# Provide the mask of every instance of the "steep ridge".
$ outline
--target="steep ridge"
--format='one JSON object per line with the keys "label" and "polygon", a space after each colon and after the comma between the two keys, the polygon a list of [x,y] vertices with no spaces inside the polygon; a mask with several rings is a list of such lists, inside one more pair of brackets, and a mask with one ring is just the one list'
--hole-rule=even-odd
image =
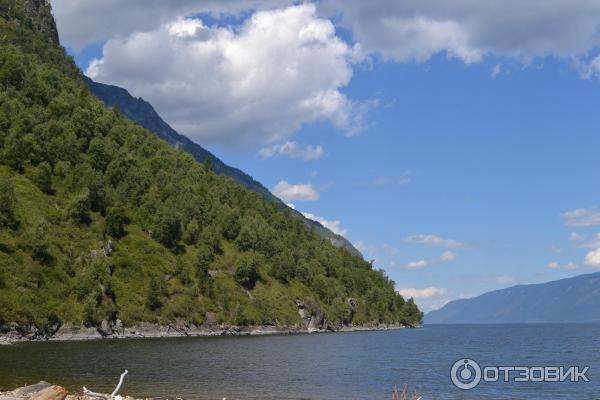
{"label": "steep ridge", "polygon": [[209,164],[201,164],[185,152],[178,151],[147,130],[125,118],[118,109],[109,109],[91,94],[80,71],[58,43],[48,3],[37,0],[1,0],[0,5],[0,205],[0,333],[33,339],[47,338],[66,330],[93,329],[105,337],[151,325],[179,332],[229,325],[244,326],[262,325],[298,329],[338,329],[345,326],[370,324],[419,324],[423,315],[410,298],[407,302],[394,289],[396,284],[361,258],[320,238],[300,217],[225,177],[215,173]]}
{"label": "steep ridge", "polygon": [[112,85],[96,82],[86,77],[85,81],[92,93],[101,100],[108,107],[117,106],[122,113],[130,119],[152,132],[153,132],[179,150],[190,153],[196,160],[202,163],[209,159],[215,172],[229,177],[251,190],[260,194],[263,198],[291,211],[304,219],[307,226],[314,228],[321,237],[328,240],[337,247],[342,247],[356,255],[361,254],[346,238],[331,231],[318,222],[304,217],[301,213],[291,209],[260,183],[244,172],[236,168],[227,165],[212,153],[177,132],[166,123],[155,110],[152,105],[141,98],[135,98],[125,89]]}

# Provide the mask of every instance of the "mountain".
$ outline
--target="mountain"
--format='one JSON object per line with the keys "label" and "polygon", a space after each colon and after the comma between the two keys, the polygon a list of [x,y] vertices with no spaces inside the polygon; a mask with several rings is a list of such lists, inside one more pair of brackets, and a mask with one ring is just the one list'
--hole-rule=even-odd
{"label": "mountain", "polygon": [[391,323],[419,324],[423,316],[411,299],[405,301],[395,290],[395,283],[360,257],[326,242],[299,216],[213,170],[210,163],[200,163],[189,154],[178,150],[123,115],[117,108],[108,108],[90,92],[79,69],[60,45],[48,3],[43,0],[1,0],[0,5],[0,207],[0,333],[29,338],[49,338],[62,329],[95,329],[104,336],[149,325],[178,330],[219,325],[331,328],[354,324]]}
{"label": "mountain", "polygon": [[85,77],[85,81],[92,93],[97,97],[108,107],[117,106],[122,113],[128,118],[154,133],[177,149],[189,153],[198,161],[202,163],[209,159],[215,172],[229,177],[282,208],[286,208],[303,219],[308,226],[314,228],[321,237],[329,241],[337,247],[342,247],[356,255],[362,254],[345,238],[331,231],[318,222],[305,217],[300,213],[290,208],[260,183],[244,172],[236,168],[227,165],[213,154],[199,145],[177,132],[165,122],[155,110],[151,104],[141,98],[134,98],[127,90],[117,86],[100,83]]}
{"label": "mountain", "polygon": [[439,310],[429,312],[425,317],[425,322],[430,324],[443,323],[557,323],[600,322],[600,273],[593,273],[539,284],[519,285],[504,289],[486,293],[474,298],[451,301]]}

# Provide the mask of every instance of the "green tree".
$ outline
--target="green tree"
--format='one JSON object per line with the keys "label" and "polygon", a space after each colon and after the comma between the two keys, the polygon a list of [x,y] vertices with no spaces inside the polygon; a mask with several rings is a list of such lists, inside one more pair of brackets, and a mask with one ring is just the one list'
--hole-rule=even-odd
{"label": "green tree", "polygon": [[296,266],[292,254],[288,251],[283,251],[273,257],[270,271],[270,275],[279,280],[283,282],[287,282],[295,276]]}
{"label": "green tree", "polygon": [[174,209],[166,207],[162,207],[157,213],[154,219],[154,222],[152,226],[152,237],[157,241],[165,246],[165,247],[172,248],[177,244],[181,237],[181,224],[179,216]]}
{"label": "green tree", "polygon": [[240,231],[240,220],[239,213],[235,210],[230,210],[225,213],[221,225],[222,232],[225,239],[232,241],[236,239]]}
{"label": "green tree", "polygon": [[44,192],[49,194],[52,193],[52,168],[49,163],[44,161],[37,166],[35,170],[34,177],[35,182],[40,189]]}
{"label": "green tree", "polygon": [[162,298],[162,294],[164,290],[162,283],[156,276],[152,276],[149,284],[147,293],[146,306],[151,310],[157,310],[163,306]]}
{"label": "green tree", "polygon": [[89,212],[90,210],[90,193],[88,188],[84,188],[81,192],[74,196],[70,203],[68,207],[68,214],[72,221],[76,223],[88,223],[90,220]]}
{"label": "green tree", "polygon": [[214,255],[211,248],[207,245],[203,245],[199,247],[195,262],[195,266],[196,276],[200,287],[203,293],[207,294],[211,294],[212,283],[212,279],[209,273],[210,264],[214,261]]}
{"label": "green tree", "polygon": [[200,235],[201,229],[197,219],[193,218],[186,226],[183,236],[183,239],[186,244],[191,245],[196,244]]}
{"label": "green tree", "polygon": [[19,224],[15,213],[17,200],[11,180],[5,176],[0,176],[0,228],[5,227],[14,229]]}
{"label": "green tree", "polygon": [[236,281],[241,285],[249,289],[253,288],[259,278],[259,274],[258,269],[261,262],[261,258],[258,254],[253,252],[249,252],[241,255],[238,260],[236,265],[235,276]]}
{"label": "green tree", "polygon": [[43,262],[48,261],[49,257],[48,249],[49,245],[48,240],[48,223],[42,219],[37,221],[26,230],[25,235],[25,244],[30,250],[33,258]]}
{"label": "green tree", "polygon": [[106,212],[105,223],[105,232],[106,234],[115,238],[120,238],[126,235],[125,227],[128,222],[128,219],[124,208],[119,206],[109,207]]}

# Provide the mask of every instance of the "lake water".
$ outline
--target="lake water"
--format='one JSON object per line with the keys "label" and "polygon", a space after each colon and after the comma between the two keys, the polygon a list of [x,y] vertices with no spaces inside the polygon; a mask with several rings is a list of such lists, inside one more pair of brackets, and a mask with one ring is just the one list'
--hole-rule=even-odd
{"label": "lake water", "polygon": [[[191,399],[344,399],[390,399],[394,385],[408,384],[414,387],[427,399],[600,399],[600,325],[592,324],[568,325],[544,325],[432,325],[420,329],[279,336],[110,340],[103,341],[27,343],[10,346],[0,346],[0,388],[6,389],[45,380],[75,389],[85,386],[94,391],[111,392],[124,368],[130,370],[121,393],[137,396],[181,397]],[[496,383],[482,382],[472,390],[464,391],[453,386],[450,377],[451,366],[458,358],[471,358],[486,366],[591,366],[587,374],[590,382],[568,383]]]}

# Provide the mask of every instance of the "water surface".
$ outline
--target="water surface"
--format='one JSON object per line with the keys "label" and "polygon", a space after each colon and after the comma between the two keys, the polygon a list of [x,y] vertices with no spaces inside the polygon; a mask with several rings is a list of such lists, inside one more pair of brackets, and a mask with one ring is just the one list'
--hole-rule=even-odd
{"label": "water surface", "polygon": [[[103,341],[27,343],[10,346],[0,346],[0,388],[12,388],[44,380],[76,389],[85,386],[94,391],[112,392],[122,370],[130,370],[121,393],[137,396],[159,396],[195,399],[310,399],[315,400],[390,399],[393,386],[407,384],[415,387],[426,399],[600,399],[600,325],[592,324],[568,325],[545,325],[434,325],[419,329],[325,334],[269,336],[107,340]],[[589,383],[483,383],[469,391],[463,391],[453,386],[449,376],[450,367],[458,358],[470,357],[485,365],[530,365],[550,366],[589,365]]]}

